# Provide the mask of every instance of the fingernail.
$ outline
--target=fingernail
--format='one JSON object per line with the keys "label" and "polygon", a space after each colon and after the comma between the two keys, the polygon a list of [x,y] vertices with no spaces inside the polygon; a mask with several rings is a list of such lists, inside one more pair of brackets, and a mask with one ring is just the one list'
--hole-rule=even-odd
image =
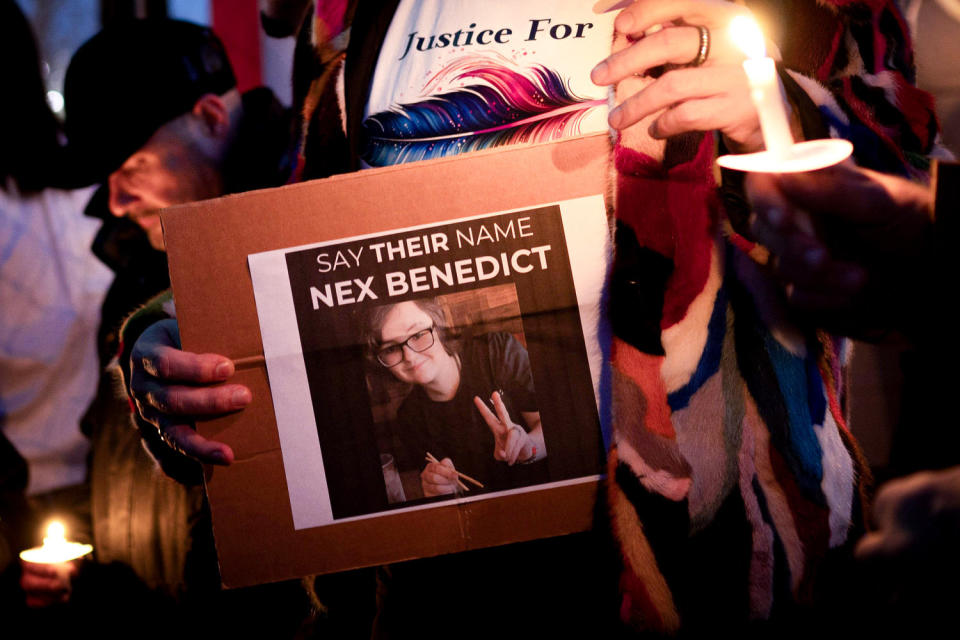
{"label": "fingernail", "polygon": [[606,62],[601,62],[593,68],[590,75],[592,81],[596,84],[600,84],[606,76],[608,70],[608,66]]}
{"label": "fingernail", "polygon": [[618,107],[610,111],[608,118],[608,124],[613,128],[618,128],[622,118],[621,109]]}
{"label": "fingernail", "polygon": [[216,461],[222,463],[226,462],[226,458],[225,454],[221,451],[217,450],[212,453],[211,457]]}
{"label": "fingernail", "polygon": [[230,376],[232,372],[233,364],[229,361],[223,361],[216,367],[215,372],[216,377],[221,378],[225,378]]}
{"label": "fingernail", "polygon": [[631,13],[627,12],[621,12],[615,20],[615,29],[620,32],[629,32],[635,23],[634,19]]}
{"label": "fingernail", "polygon": [[245,406],[251,401],[252,397],[250,391],[244,388],[241,388],[234,391],[232,397],[232,402],[234,406],[239,407]]}

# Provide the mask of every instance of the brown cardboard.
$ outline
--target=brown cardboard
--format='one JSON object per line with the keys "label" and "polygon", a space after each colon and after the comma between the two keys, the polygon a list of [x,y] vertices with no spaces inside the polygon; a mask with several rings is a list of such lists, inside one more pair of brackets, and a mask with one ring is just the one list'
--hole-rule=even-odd
{"label": "brown cardboard", "polygon": [[[232,467],[208,469],[206,482],[224,585],[234,587],[586,530],[591,526],[597,483],[580,484],[411,513],[394,514],[298,531],[293,528],[281,454],[265,364],[257,314],[246,257],[252,253],[554,201],[604,193],[609,142],[605,135],[594,135],[543,145],[523,146],[357,173],[170,208],[162,217],[183,346],[187,351],[219,353],[235,359],[248,359],[233,380],[251,387],[254,402],[243,412],[197,424],[201,434],[230,444],[237,458]],[[493,515],[509,511],[509,527]]]}

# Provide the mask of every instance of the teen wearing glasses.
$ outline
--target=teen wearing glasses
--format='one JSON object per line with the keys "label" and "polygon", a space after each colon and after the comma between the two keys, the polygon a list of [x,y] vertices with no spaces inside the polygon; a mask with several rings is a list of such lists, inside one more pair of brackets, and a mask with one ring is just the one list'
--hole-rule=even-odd
{"label": "teen wearing glasses", "polygon": [[[398,410],[399,439],[404,449],[397,456],[402,468],[418,468],[425,497],[456,493],[458,486],[457,469],[479,480],[490,491],[546,482],[545,464],[539,464],[547,455],[527,352],[511,334],[502,331],[452,339],[448,334],[443,309],[434,299],[423,299],[374,308],[367,322],[367,343],[375,360],[398,380],[413,386]],[[428,452],[441,462],[426,462]]]}

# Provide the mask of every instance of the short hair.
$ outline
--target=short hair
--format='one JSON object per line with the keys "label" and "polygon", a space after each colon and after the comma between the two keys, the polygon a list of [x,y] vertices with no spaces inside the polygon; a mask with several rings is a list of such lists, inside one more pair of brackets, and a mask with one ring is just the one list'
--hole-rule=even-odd
{"label": "short hair", "polygon": [[[412,302],[422,311],[430,317],[437,336],[446,352],[452,355],[459,351],[459,345],[456,334],[448,325],[443,305],[435,298],[422,298],[402,302]],[[372,308],[367,313],[362,326],[363,340],[367,348],[368,358],[375,359],[377,350],[382,346],[382,331],[387,315],[402,301]]]}

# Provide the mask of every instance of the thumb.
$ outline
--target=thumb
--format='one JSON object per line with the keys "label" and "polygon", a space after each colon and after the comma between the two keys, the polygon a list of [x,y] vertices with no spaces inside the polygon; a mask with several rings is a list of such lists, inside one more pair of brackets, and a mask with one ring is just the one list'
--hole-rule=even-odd
{"label": "thumb", "polygon": [[453,462],[448,456],[440,461],[438,472],[449,480],[455,481],[459,478]]}

